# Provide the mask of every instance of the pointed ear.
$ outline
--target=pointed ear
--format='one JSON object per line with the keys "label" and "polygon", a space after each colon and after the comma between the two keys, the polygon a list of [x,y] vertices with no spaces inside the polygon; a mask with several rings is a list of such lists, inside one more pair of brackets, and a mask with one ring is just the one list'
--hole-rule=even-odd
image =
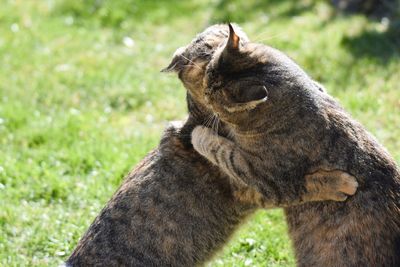
{"label": "pointed ear", "polygon": [[229,28],[229,35],[227,44],[225,49],[232,50],[230,51],[238,50],[239,48],[240,39],[238,35],[235,32],[232,25],[230,23],[228,24]]}
{"label": "pointed ear", "polygon": [[229,35],[228,40],[221,55],[220,60],[221,63],[229,65],[233,57],[232,56],[236,55],[240,48],[240,38],[235,32],[233,27],[229,22],[228,27],[229,25]]}
{"label": "pointed ear", "polygon": [[182,66],[184,63],[183,57],[181,56],[184,51],[185,51],[186,47],[179,47],[174,53],[173,58],[169,65],[165,68],[160,71],[163,72],[177,72],[182,69]]}
{"label": "pointed ear", "polygon": [[252,86],[239,88],[230,93],[234,93],[230,97],[233,102],[233,105],[228,105],[223,107],[230,113],[236,112],[248,111],[255,108],[261,104],[266,102],[268,98],[268,92],[265,86],[259,85],[254,85]]}

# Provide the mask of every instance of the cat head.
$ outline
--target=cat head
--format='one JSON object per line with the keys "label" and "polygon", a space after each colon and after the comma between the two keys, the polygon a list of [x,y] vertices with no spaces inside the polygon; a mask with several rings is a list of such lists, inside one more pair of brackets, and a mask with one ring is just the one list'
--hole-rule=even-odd
{"label": "cat head", "polygon": [[288,57],[276,49],[260,44],[240,41],[241,37],[237,35],[234,28],[229,24],[229,36],[224,45],[218,47],[206,69],[203,82],[205,101],[211,106],[213,111],[218,114],[222,121],[246,129],[259,128],[279,117],[283,118],[285,114],[295,113],[299,106],[304,104],[303,100],[307,98],[307,88],[312,87],[317,90],[311,79]]}
{"label": "cat head", "polygon": [[[190,97],[194,99],[195,101],[204,105],[204,86],[203,81],[207,65],[210,61],[215,51],[221,46],[225,44],[229,36],[229,29],[228,25],[221,24],[217,24],[209,27],[199,34],[186,46],[177,49],[174,54],[171,63],[161,72],[176,72],[187,90]],[[236,35],[240,37],[240,42],[243,44],[248,41],[247,36],[238,26],[234,25],[235,29]]]}

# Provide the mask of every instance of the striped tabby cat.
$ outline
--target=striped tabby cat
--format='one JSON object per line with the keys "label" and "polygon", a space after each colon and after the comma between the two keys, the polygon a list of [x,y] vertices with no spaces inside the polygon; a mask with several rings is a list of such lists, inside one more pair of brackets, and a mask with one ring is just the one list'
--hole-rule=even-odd
{"label": "striped tabby cat", "polygon": [[197,127],[191,135],[194,148],[233,179],[257,189],[264,199],[275,199],[276,203],[290,203],[299,198],[295,188],[303,188],[305,175],[317,169],[346,170],[357,178],[359,186],[356,194],[344,202],[314,202],[286,208],[286,215],[299,266],[341,266],[400,266],[400,172],[394,161],[386,151],[360,124],[355,121],[297,65],[282,53],[268,46],[247,42],[240,42],[240,38],[230,25],[230,35],[226,45],[218,48],[208,65],[201,81],[204,85],[204,100],[226,125],[230,132],[229,139],[201,126]]}
{"label": "striped tabby cat", "polygon": [[[190,135],[195,126],[205,124],[212,112],[191,92],[196,83],[188,82],[198,74],[198,68],[175,57],[168,69],[177,71],[188,89],[187,99],[189,112],[189,118],[182,127],[169,127],[165,132],[158,147],[152,152],[129,174],[83,236],[67,261],[68,266],[198,266],[210,259],[227,241],[234,231],[247,216],[255,211],[256,206],[239,200],[234,193],[241,190],[233,186],[230,178],[198,154],[191,145]],[[290,189],[301,191],[303,201],[324,199],[343,200],[343,193],[355,191],[354,178],[341,172],[317,172],[303,178],[309,189],[308,193],[300,188]],[[227,38],[227,26],[213,26],[198,36],[186,48],[188,53],[186,58],[198,59],[197,64],[202,65],[201,60],[209,61],[211,52]]]}
{"label": "striped tabby cat", "polygon": [[[333,200],[338,201],[342,201],[346,200],[348,195],[353,195],[356,191],[358,184],[354,177],[346,173],[339,170],[333,170],[325,171],[321,169],[312,173],[306,174],[300,183],[288,184],[281,188],[269,188],[269,190],[275,191],[285,190],[292,193],[287,194],[288,198],[277,198],[275,194],[266,195],[259,191],[257,187],[251,186],[243,181],[232,176],[231,183],[233,189],[233,193],[237,200],[264,208],[279,207],[283,207],[299,204],[310,201]],[[204,117],[203,125],[213,124],[214,127],[218,129],[219,134],[224,135],[229,134],[223,122],[213,121],[213,114],[204,99],[204,89],[203,78],[205,74],[206,68],[217,48],[222,46],[228,39],[229,33],[229,29],[228,25],[215,25],[208,28],[201,34],[196,37],[188,46],[179,48],[175,53],[173,59],[167,68],[163,70],[168,72],[172,71],[177,73],[188,92],[189,111],[191,105],[191,101],[197,101],[196,106],[201,106],[201,111],[206,111],[208,115]],[[247,36],[239,27],[235,26],[240,36],[240,42],[244,44],[249,41]]]}

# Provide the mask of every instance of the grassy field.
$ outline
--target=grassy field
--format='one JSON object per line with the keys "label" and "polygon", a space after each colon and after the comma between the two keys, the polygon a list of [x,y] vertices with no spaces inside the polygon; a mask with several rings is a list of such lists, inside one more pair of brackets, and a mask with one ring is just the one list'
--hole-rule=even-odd
{"label": "grassy field", "polygon": [[[0,0],[0,266],[55,266],[67,257],[81,236],[120,183],[124,175],[150,150],[157,145],[161,132],[167,121],[181,119],[186,115],[184,88],[175,76],[163,74],[158,71],[168,64],[175,49],[188,43],[196,33],[215,22],[234,21],[240,24],[252,40],[272,45],[286,52],[327,88],[357,120],[361,121],[388,149],[400,163],[400,37],[399,24],[391,26],[386,23],[369,20],[361,16],[338,17],[324,1],[280,1],[276,0],[218,1],[198,0],[194,1],[74,0]],[[215,266],[294,266],[294,259],[281,210],[259,212],[244,225],[235,237],[210,265]]]}

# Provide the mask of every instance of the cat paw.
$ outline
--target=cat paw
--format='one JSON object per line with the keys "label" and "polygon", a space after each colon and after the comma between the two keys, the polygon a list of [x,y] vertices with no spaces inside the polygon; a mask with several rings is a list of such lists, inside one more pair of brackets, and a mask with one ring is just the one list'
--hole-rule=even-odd
{"label": "cat paw", "polygon": [[202,126],[196,126],[192,132],[191,137],[191,141],[194,148],[197,151],[201,154],[204,154],[207,148],[208,142],[210,138],[214,135],[215,135],[213,131],[209,128]]}
{"label": "cat paw", "polygon": [[313,195],[314,193],[315,200],[325,200],[344,201],[350,196],[354,195],[356,192],[358,187],[358,183],[355,177],[345,172],[337,170],[331,171],[324,171],[320,170],[315,173],[306,176],[306,185],[307,191]]}
{"label": "cat paw", "polygon": [[358,187],[358,183],[355,177],[351,176],[350,174],[340,171],[332,171],[329,175],[331,176],[332,182],[332,189],[333,189],[328,196],[330,196],[331,200],[338,201],[344,201],[350,196],[354,195],[356,192]]}
{"label": "cat paw", "polygon": [[339,191],[347,195],[354,195],[356,192],[358,187],[358,183],[356,179],[354,177],[347,173],[343,172],[341,172],[340,177],[338,181],[338,187]]}

